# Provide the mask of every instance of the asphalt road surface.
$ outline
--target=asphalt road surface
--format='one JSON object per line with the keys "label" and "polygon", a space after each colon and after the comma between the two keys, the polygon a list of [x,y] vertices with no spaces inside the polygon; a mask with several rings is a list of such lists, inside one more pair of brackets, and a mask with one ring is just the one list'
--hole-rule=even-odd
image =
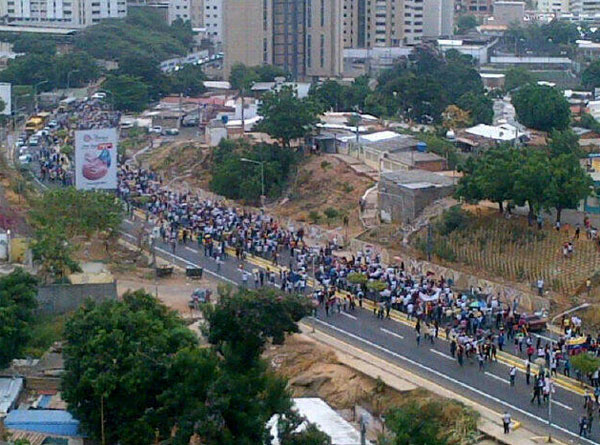
{"label": "asphalt road surface", "polygon": [[[532,386],[526,385],[524,372],[519,370],[514,387],[510,386],[509,377],[510,365],[498,362],[486,363],[484,371],[480,371],[476,360],[466,360],[462,368],[450,355],[448,342],[437,338],[433,344],[424,340],[417,347],[415,329],[405,323],[391,319],[378,320],[370,310],[358,308],[354,311],[335,313],[327,317],[321,307],[313,321],[318,329],[405,368],[482,404],[500,412],[508,410],[516,420],[525,423],[532,429],[541,433],[549,431],[548,420],[548,404],[531,404]],[[583,412],[583,397],[576,387],[568,389],[555,384],[556,390],[552,397],[552,435],[575,443],[590,444],[600,443],[600,422],[595,416],[590,439],[578,437],[578,419]],[[241,263],[230,255],[217,272],[217,262],[198,251],[196,243],[179,244],[173,255],[171,246],[158,240],[155,247],[157,255],[180,266],[202,267],[206,273],[231,284],[240,285],[242,281]],[[123,227],[123,238],[135,243],[137,232],[144,221],[138,218],[134,220],[126,220]],[[248,259],[244,265],[244,269],[250,271],[258,267],[269,267],[267,261]],[[255,286],[251,277],[249,287]],[[514,361],[523,361],[513,356]]]}

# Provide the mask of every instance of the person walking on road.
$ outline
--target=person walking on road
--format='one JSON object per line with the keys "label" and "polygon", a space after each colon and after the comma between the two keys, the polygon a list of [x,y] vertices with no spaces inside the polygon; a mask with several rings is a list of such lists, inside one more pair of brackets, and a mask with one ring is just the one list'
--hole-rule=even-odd
{"label": "person walking on road", "polygon": [[526,378],[526,385],[529,385],[530,383],[531,371],[531,362],[528,360],[527,359],[525,364],[526,366],[526,370],[525,374]]}
{"label": "person walking on road", "polygon": [[512,366],[509,372],[510,382],[510,386],[515,386],[515,382],[517,370],[515,366]]}
{"label": "person walking on road", "polygon": [[416,325],[415,326],[416,338],[417,346],[421,345],[420,344],[421,330],[420,319],[417,319]]}
{"label": "person walking on road", "polygon": [[511,417],[507,410],[505,411],[502,417],[504,430],[504,434],[509,434],[510,431]]}
{"label": "person walking on road", "polygon": [[579,423],[579,436],[583,437],[587,437],[587,420],[585,416],[584,415],[580,415],[578,423]]}
{"label": "person walking on road", "polygon": [[541,404],[541,387],[539,383],[541,382],[541,379],[538,375],[534,380],[534,382],[533,395],[531,400],[530,403],[534,403],[534,402],[537,398],[538,406],[542,405]]}

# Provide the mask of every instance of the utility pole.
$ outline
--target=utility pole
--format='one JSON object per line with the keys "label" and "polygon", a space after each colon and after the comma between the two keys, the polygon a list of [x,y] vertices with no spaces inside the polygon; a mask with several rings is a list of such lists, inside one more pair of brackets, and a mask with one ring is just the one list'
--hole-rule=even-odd
{"label": "utility pole", "polygon": [[102,445],[106,445],[105,431],[104,424],[104,404],[103,400],[104,396],[103,393],[100,397],[101,401],[101,413],[100,411],[101,417],[101,441]]}

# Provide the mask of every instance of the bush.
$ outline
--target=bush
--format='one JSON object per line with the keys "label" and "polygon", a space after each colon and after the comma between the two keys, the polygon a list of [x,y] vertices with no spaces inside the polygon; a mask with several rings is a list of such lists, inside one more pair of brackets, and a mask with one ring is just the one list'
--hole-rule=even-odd
{"label": "bush", "polygon": [[361,285],[365,284],[368,280],[367,276],[364,274],[355,272],[351,272],[353,273],[348,274],[347,279],[348,282],[352,284],[361,284]]}
{"label": "bush", "polygon": [[576,355],[571,358],[571,363],[574,369],[581,371],[582,374],[585,375],[592,373],[600,367],[600,359],[592,356],[586,353],[581,353]]}
{"label": "bush", "polygon": [[369,281],[367,284],[367,288],[372,291],[379,292],[383,291],[387,288],[387,284],[385,282],[379,281]]}
{"label": "bush", "polygon": [[436,226],[436,231],[441,235],[446,236],[450,234],[456,230],[464,229],[468,225],[469,221],[469,217],[467,213],[459,206],[454,206],[444,212],[441,216],[440,220]]}
{"label": "bush", "polygon": [[324,212],[325,215],[328,220],[332,220],[338,217],[339,215],[339,211],[336,209],[332,207],[328,207]]}
{"label": "bush", "polygon": [[313,210],[309,213],[308,217],[310,221],[314,224],[318,223],[321,219],[321,216],[318,211]]}

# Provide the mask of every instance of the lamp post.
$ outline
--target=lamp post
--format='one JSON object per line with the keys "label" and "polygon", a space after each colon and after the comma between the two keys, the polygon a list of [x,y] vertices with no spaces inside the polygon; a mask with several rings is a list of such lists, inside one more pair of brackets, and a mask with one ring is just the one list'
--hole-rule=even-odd
{"label": "lamp post", "polygon": [[38,110],[38,87],[44,84],[48,83],[48,80],[44,80],[44,81],[39,82],[34,85],[34,94],[35,112],[39,111]]}
{"label": "lamp post", "polygon": [[243,162],[251,163],[260,165],[261,167],[261,203],[264,208],[265,193],[264,176],[264,165],[265,161],[258,161],[246,158],[239,159]]}
{"label": "lamp post", "polygon": [[71,74],[76,73],[81,71],[79,69],[75,69],[70,71],[69,71],[67,75],[67,82],[66,86],[67,92],[70,88],[70,78]]}

